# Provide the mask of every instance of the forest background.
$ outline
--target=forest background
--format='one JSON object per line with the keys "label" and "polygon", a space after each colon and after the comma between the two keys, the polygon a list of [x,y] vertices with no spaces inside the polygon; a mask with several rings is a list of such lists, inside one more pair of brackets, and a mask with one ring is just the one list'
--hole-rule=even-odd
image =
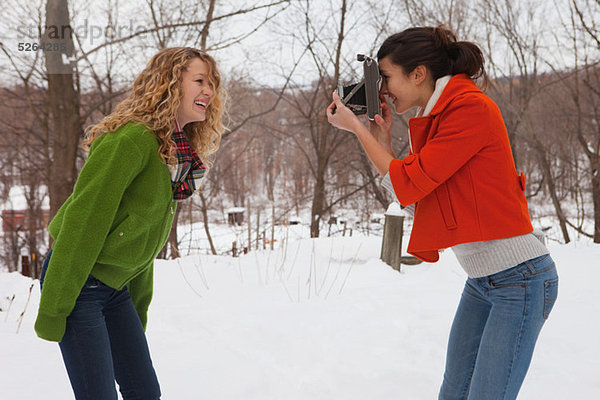
{"label": "forest background", "polygon": [[[361,79],[362,69],[356,53],[374,55],[385,37],[411,26],[444,24],[455,31],[459,39],[477,42],[484,52],[490,81],[487,92],[499,105],[507,127],[517,168],[529,177],[526,192],[535,226],[548,232],[550,240],[567,243],[577,237],[600,242],[600,0],[471,0],[409,0],[399,1],[293,0],[231,1],[209,0],[140,0],[130,1],[1,0],[0,9],[0,202],[4,211],[25,207],[25,218],[17,222],[10,214],[3,213],[2,251],[0,255],[0,270],[17,271],[22,255],[32,256],[36,276],[40,258],[50,246],[46,225],[71,192],[87,153],[80,146],[86,128],[111,112],[127,92],[133,80],[153,54],[164,47],[185,46],[201,48],[216,57],[228,92],[226,130],[212,168],[199,195],[182,202],[168,243],[160,254],[164,258],[178,258],[182,238],[177,236],[177,225],[203,221],[208,246],[200,251],[223,254],[211,241],[211,223],[227,223],[227,209],[244,206],[247,219],[262,216],[263,232],[275,225],[302,219],[310,228],[310,237],[328,236],[330,218],[343,216],[354,229],[367,229],[374,216],[383,213],[393,199],[380,186],[380,179],[353,135],[329,126],[323,113],[339,80],[346,83]],[[395,117],[393,144],[398,158],[408,153],[406,128],[411,112]],[[17,189],[22,193],[24,206],[13,204]],[[251,237],[237,247],[248,247]]]}

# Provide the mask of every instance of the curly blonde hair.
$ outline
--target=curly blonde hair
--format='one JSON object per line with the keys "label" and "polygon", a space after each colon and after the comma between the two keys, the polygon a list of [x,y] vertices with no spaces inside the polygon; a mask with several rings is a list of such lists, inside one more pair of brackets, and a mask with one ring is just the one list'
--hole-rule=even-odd
{"label": "curly blonde hair", "polygon": [[212,167],[212,160],[207,157],[216,152],[220,145],[221,135],[224,130],[222,119],[225,93],[221,85],[221,77],[214,59],[203,51],[187,47],[164,48],[152,57],[145,68],[135,79],[129,96],[118,105],[112,113],[106,116],[98,123],[89,127],[83,142],[84,149],[88,150],[94,140],[103,134],[112,132],[129,122],[140,123],[152,130],[159,141],[159,153],[165,163],[176,164],[175,150],[176,146],[172,139],[173,123],[183,95],[181,88],[181,76],[193,58],[199,58],[209,66],[208,80],[214,93],[206,113],[206,121],[190,122],[183,128],[192,146],[207,168]]}

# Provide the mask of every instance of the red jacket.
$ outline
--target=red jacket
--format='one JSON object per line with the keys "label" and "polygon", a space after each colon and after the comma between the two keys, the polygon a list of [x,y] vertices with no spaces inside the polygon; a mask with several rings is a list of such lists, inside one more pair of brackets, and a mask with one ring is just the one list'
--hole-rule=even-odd
{"label": "red jacket", "polygon": [[434,262],[439,259],[438,250],[462,243],[499,239],[529,233],[533,231],[524,194],[525,175],[517,175],[505,125],[497,105],[477,88],[473,81],[462,74],[452,77],[429,115],[410,119],[409,124],[412,146],[412,153],[403,159],[394,159],[389,166],[390,177],[399,202],[405,206],[416,203],[413,227],[407,251],[425,261]]}

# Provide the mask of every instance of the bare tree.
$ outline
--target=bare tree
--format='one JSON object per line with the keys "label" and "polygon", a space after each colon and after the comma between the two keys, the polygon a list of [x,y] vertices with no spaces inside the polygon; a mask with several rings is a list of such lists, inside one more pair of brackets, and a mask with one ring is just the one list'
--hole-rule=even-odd
{"label": "bare tree", "polygon": [[574,127],[576,139],[588,161],[590,170],[591,195],[593,204],[594,218],[593,239],[595,243],[600,243],[600,113],[600,68],[599,35],[598,18],[600,14],[600,2],[571,0],[570,5],[570,37],[572,41],[572,53],[574,57],[576,66],[574,70],[572,83],[569,87],[576,120]]}
{"label": "bare tree", "polygon": [[[46,162],[40,151],[45,148],[37,121],[32,115],[29,106],[25,100],[23,87],[11,89],[3,89],[1,94],[4,101],[0,109],[0,120],[6,121],[3,127],[2,141],[0,139],[0,157],[3,161],[4,172],[8,172],[3,178],[3,193],[0,203],[5,203],[7,211],[2,222],[6,229],[2,239],[6,251],[0,253],[0,259],[4,265],[8,266],[9,271],[16,270],[21,255],[30,255],[33,269],[29,272],[34,278],[38,271],[38,256],[44,252],[47,244],[44,228],[47,221],[42,210],[42,204],[47,197],[46,178]],[[12,188],[12,197],[8,196]],[[13,118],[16,114],[21,118]]]}
{"label": "bare tree", "polygon": [[[47,0],[46,7],[46,28],[41,45],[49,50],[44,51],[47,74],[47,91],[48,107],[51,118],[53,137],[53,159],[50,170],[49,183],[51,212],[53,216],[70,194],[77,176],[77,171],[75,162],[79,140],[83,131],[79,114],[80,110],[79,95],[75,88],[74,65],[68,60],[74,56],[74,45],[71,33],[71,20],[68,7],[67,0]],[[53,50],[58,47],[58,51]]]}
{"label": "bare tree", "polygon": [[[298,90],[286,98],[295,114],[293,118],[304,121],[292,138],[296,147],[305,158],[314,181],[311,211],[311,237],[318,237],[319,233],[321,220],[327,209],[326,200],[326,185],[328,168],[332,157],[342,144],[349,139],[347,135],[334,129],[328,124],[323,111],[330,100],[330,94],[339,78],[342,59],[342,46],[344,42],[347,27],[348,5],[346,1],[342,0],[339,5],[329,4],[327,11],[331,13],[327,19],[327,23],[337,15],[336,39],[332,41],[326,41],[324,33],[324,20],[313,20],[314,14],[309,1],[298,2],[296,12],[302,17],[303,31],[300,37],[295,32],[291,35],[302,41],[303,45],[308,51],[314,67],[318,72],[317,80],[312,84],[310,90]],[[325,8],[319,7],[318,13],[323,13]],[[334,67],[330,75],[330,66]]]}
{"label": "bare tree", "polygon": [[[255,32],[286,7],[290,0],[278,0],[256,3],[217,14],[218,4],[215,0],[206,1],[206,19],[196,19],[197,13],[187,13],[189,6],[200,11],[205,4],[196,2],[182,2],[175,4],[157,0],[147,0],[147,4],[152,25],[144,29],[139,29],[127,35],[109,34],[108,27],[105,33],[108,40],[89,49],[72,27],[70,11],[66,0],[46,0],[45,20],[41,17],[32,23],[46,29],[41,38],[41,48],[53,50],[45,52],[44,64],[40,65],[36,57],[29,66],[29,72],[22,73],[23,64],[16,62],[12,52],[2,45],[2,50],[9,58],[16,73],[27,89],[32,76],[37,72],[41,88],[46,99],[39,114],[47,119],[39,123],[45,130],[47,144],[51,147],[47,153],[48,181],[53,216],[71,192],[77,175],[78,146],[86,121],[92,121],[112,111],[113,102],[125,93],[127,85],[116,87],[113,67],[116,58],[125,53],[124,43],[142,39],[144,34],[151,34],[156,40],[156,47],[161,48],[178,39],[176,33],[180,32],[190,45],[207,46],[210,26],[223,25],[233,18],[263,11],[267,11],[249,31],[235,35],[222,35],[211,45],[211,49],[221,49],[239,42]],[[89,74],[97,89],[85,108],[81,103],[81,85],[82,70]],[[118,26],[115,10],[119,4],[111,1],[108,5],[107,12],[109,26]],[[99,72],[96,63],[101,52],[106,61],[103,74]],[[192,35],[198,32],[198,27],[202,27],[201,34],[191,41]],[[176,244],[176,236],[169,241]],[[128,63],[132,60],[120,60]]]}
{"label": "bare tree", "polygon": [[403,9],[409,20],[410,25],[430,25],[434,26],[441,25],[446,25],[461,37],[474,37],[476,26],[473,22],[474,18],[472,14],[473,7],[468,6],[471,2],[464,0],[403,0]]}

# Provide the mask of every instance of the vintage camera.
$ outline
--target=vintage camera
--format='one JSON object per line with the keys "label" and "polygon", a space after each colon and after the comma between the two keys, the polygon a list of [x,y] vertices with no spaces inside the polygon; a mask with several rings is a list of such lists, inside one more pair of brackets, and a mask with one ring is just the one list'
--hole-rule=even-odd
{"label": "vintage camera", "polygon": [[364,78],[359,82],[345,86],[340,83],[338,86],[338,91],[343,103],[357,115],[367,114],[367,116],[370,120],[374,120],[375,115],[381,112],[379,97],[379,93],[381,86],[381,78],[376,60],[362,54],[357,54],[357,60],[363,62]]}

